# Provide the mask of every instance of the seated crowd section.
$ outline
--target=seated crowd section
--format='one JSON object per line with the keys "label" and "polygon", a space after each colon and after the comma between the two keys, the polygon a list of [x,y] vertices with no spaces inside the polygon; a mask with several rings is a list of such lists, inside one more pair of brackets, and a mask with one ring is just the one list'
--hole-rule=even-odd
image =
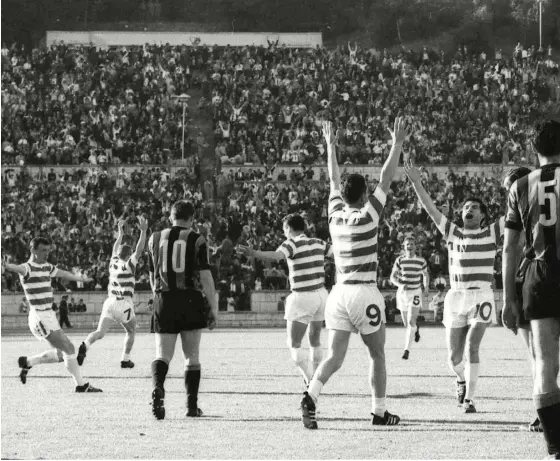
{"label": "seated crowd section", "polygon": [[[388,127],[397,114],[404,114],[411,128],[403,152],[421,164],[529,164],[534,162],[528,147],[531,124],[538,113],[556,108],[560,100],[560,75],[549,51],[516,49],[515,55],[471,53],[463,47],[452,56],[426,49],[417,54],[405,49],[393,54],[354,47],[293,49],[272,43],[267,47],[147,46],[110,48],[58,45],[44,50],[2,47],[2,250],[21,263],[28,253],[28,241],[41,234],[53,240],[51,260],[62,268],[94,277],[92,284],[70,284],[71,290],[105,290],[108,282],[107,263],[116,234],[117,218],[127,216],[131,241],[139,236],[134,222],[140,213],[148,217],[152,231],[167,225],[171,203],[183,197],[194,201],[197,211],[195,227],[206,236],[222,309],[228,302],[240,310],[248,309],[250,290],[287,288],[287,265],[249,261],[235,253],[239,243],[274,251],[284,239],[280,220],[286,213],[301,212],[307,221],[309,235],[329,240],[326,206],[329,191],[325,168],[317,178],[307,166],[325,164],[325,146],[320,130],[320,120],[332,119],[339,130],[340,163],[381,165],[390,149]],[[378,275],[380,288],[390,288],[389,274],[404,237],[415,234],[421,254],[427,259],[433,284],[447,273],[447,251],[438,231],[422,210],[407,180],[394,183],[381,220]],[[177,168],[170,165],[181,156],[182,106],[173,98],[195,86],[203,91],[199,106],[213,121],[218,169],[214,180],[203,183],[193,167]],[[469,195],[478,195],[488,204],[490,217],[497,220],[505,211],[505,196],[497,173],[458,175],[451,168],[445,176],[422,172],[428,189],[445,214],[457,221],[460,204]],[[149,289],[146,256],[139,262],[136,290]],[[11,274],[2,275],[2,291],[21,291],[18,279]],[[220,172],[221,166],[251,163],[251,170]],[[333,284],[334,265],[327,263],[327,284]],[[138,165],[132,172],[111,165]],[[68,165],[65,170],[49,169],[55,164]],[[25,166],[42,165],[34,174]],[[201,153],[195,149],[187,153],[195,158]],[[500,257],[496,258],[496,271],[501,271]]]}

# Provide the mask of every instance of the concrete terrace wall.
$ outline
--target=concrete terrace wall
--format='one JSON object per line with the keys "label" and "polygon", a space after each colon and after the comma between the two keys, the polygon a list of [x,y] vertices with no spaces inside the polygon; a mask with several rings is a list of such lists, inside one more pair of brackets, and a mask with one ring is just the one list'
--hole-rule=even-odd
{"label": "concrete terrace wall", "polygon": [[[290,292],[282,291],[261,291],[252,293],[252,312],[220,312],[219,323],[219,328],[277,328],[286,326],[283,317],[284,313],[278,311],[278,303],[282,296],[286,296]],[[77,292],[72,294],[76,300],[83,298],[87,308],[87,313],[70,313],[70,321],[75,328],[90,330],[96,327],[106,295],[104,292]],[[3,294],[1,300],[2,324],[2,332],[18,331],[28,331],[27,314],[19,314],[19,305],[24,294]],[[149,328],[151,313],[147,311],[147,303],[151,296],[151,292],[137,292],[134,299],[138,324],[141,331],[145,331]],[[502,300],[502,291],[495,290],[495,299],[497,311],[501,310]],[[421,313],[425,318],[427,322],[433,322],[433,312],[424,308]],[[395,291],[382,291],[384,296],[395,296]],[[57,293],[54,300],[58,304],[63,294]],[[396,321],[400,323],[400,316],[396,315]],[[430,300],[435,293],[433,291],[430,295]],[[114,328],[121,328],[116,324]]]}

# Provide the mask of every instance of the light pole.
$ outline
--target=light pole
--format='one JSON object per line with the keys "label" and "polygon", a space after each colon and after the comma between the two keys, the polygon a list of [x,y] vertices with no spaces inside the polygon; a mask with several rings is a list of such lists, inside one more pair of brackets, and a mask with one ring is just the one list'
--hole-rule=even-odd
{"label": "light pole", "polygon": [[542,51],[543,47],[542,49],[542,4],[544,0],[537,0],[539,5],[539,51]]}
{"label": "light pole", "polygon": [[183,107],[182,118],[182,144],[181,148],[182,152],[182,161],[184,161],[184,157],[185,135],[185,118],[188,99],[190,99],[189,95],[182,93],[184,94],[172,96],[174,99],[182,103]]}

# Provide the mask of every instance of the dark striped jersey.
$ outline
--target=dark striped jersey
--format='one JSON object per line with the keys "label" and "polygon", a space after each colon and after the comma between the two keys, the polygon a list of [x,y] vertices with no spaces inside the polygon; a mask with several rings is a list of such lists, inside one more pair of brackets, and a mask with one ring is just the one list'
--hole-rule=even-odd
{"label": "dark striped jersey", "polygon": [[558,220],[560,216],[560,164],[550,164],[542,167],[519,179],[511,186],[508,199],[508,208],[506,218],[506,228],[518,231],[525,231],[526,253],[530,259],[544,260],[556,267],[560,262],[560,224]]}
{"label": "dark striped jersey", "polygon": [[[414,255],[412,257],[408,257],[405,255],[401,255],[396,260],[393,267],[393,271],[398,271],[400,275],[400,282],[404,284],[405,289],[414,289],[421,288],[424,274],[427,274],[427,265],[426,260],[422,257]],[[424,280],[425,283],[426,278]]]}
{"label": "dark striped jersey", "polygon": [[491,289],[493,278],[495,256],[504,230],[504,217],[487,227],[471,230],[463,229],[450,221],[443,215],[438,227],[448,245],[448,253],[450,284],[451,289],[468,289],[472,288]]}
{"label": "dark striped jersey", "polygon": [[149,269],[154,275],[155,285],[153,289],[157,292],[179,291],[190,289],[201,290],[200,277],[200,270],[210,270],[207,244],[205,238],[191,229],[177,226],[156,232],[150,238],[148,244]]}
{"label": "dark striped jersey", "polygon": [[329,244],[319,239],[314,238],[310,238],[303,234],[293,238],[291,238],[282,243],[277,250],[285,255],[288,264],[290,285],[292,291],[313,291],[324,287],[325,279],[325,273],[324,269],[325,257],[330,248]]}
{"label": "dark striped jersey", "polygon": [[128,261],[124,261],[115,255],[111,258],[109,266],[109,274],[108,295],[116,297],[127,297],[132,298],[134,294],[135,282],[135,273],[137,265],[136,255],[135,257],[134,253]]}
{"label": "dark striped jersey", "polygon": [[42,264],[38,264],[30,260],[22,265],[27,269],[25,275],[20,275],[20,281],[23,288],[31,309],[38,311],[51,310],[54,300],[53,292],[51,282],[51,278],[55,277],[58,271],[57,267],[48,263]]}
{"label": "dark striped jersey", "polygon": [[378,228],[379,218],[386,201],[386,194],[377,186],[371,198],[363,208],[359,209],[350,208],[344,203],[340,191],[336,190],[331,191],[328,207],[329,225],[337,274],[337,284],[376,284],[378,257],[377,243],[378,239]]}

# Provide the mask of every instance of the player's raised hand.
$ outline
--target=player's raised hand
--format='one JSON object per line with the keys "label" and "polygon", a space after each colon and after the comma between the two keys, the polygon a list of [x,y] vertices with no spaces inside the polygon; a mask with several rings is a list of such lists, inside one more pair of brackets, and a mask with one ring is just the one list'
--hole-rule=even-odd
{"label": "player's raised hand", "polygon": [[125,219],[119,219],[118,223],[118,227],[119,233],[124,234]]}
{"label": "player's raised hand", "polygon": [[412,160],[407,160],[409,161],[405,161],[403,166],[406,174],[409,179],[412,183],[419,182],[421,182],[421,175],[419,170],[414,164]]}
{"label": "player's raised hand", "polygon": [[332,122],[328,121],[323,121],[322,123],[322,127],[323,135],[328,145],[331,145],[336,144],[337,140],[332,126]]}
{"label": "player's raised hand", "polygon": [[242,245],[237,245],[237,249],[236,247],[237,252],[247,257],[254,257],[255,250],[248,246]]}
{"label": "player's raised hand", "polygon": [[505,327],[510,330],[516,335],[518,330],[519,324],[519,319],[520,315],[518,306],[516,302],[504,302],[502,312],[502,321]]}
{"label": "player's raised hand", "polygon": [[394,124],[394,130],[388,129],[391,135],[393,141],[393,145],[401,144],[405,141],[408,134],[406,123],[403,117],[396,117]]}
{"label": "player's raised hand", "polygon": [[81,281],[85,283],[89,283],[93,281],[93,278],[89,277],[87,274],[83,274],[81,278]]}
{"label": "player's raised hand", "polygon": [[147,231],[148,227],[148,221],[144,216],[140,215],[141,216],[138,216],[139,227],[142,232],[143,232]]}

